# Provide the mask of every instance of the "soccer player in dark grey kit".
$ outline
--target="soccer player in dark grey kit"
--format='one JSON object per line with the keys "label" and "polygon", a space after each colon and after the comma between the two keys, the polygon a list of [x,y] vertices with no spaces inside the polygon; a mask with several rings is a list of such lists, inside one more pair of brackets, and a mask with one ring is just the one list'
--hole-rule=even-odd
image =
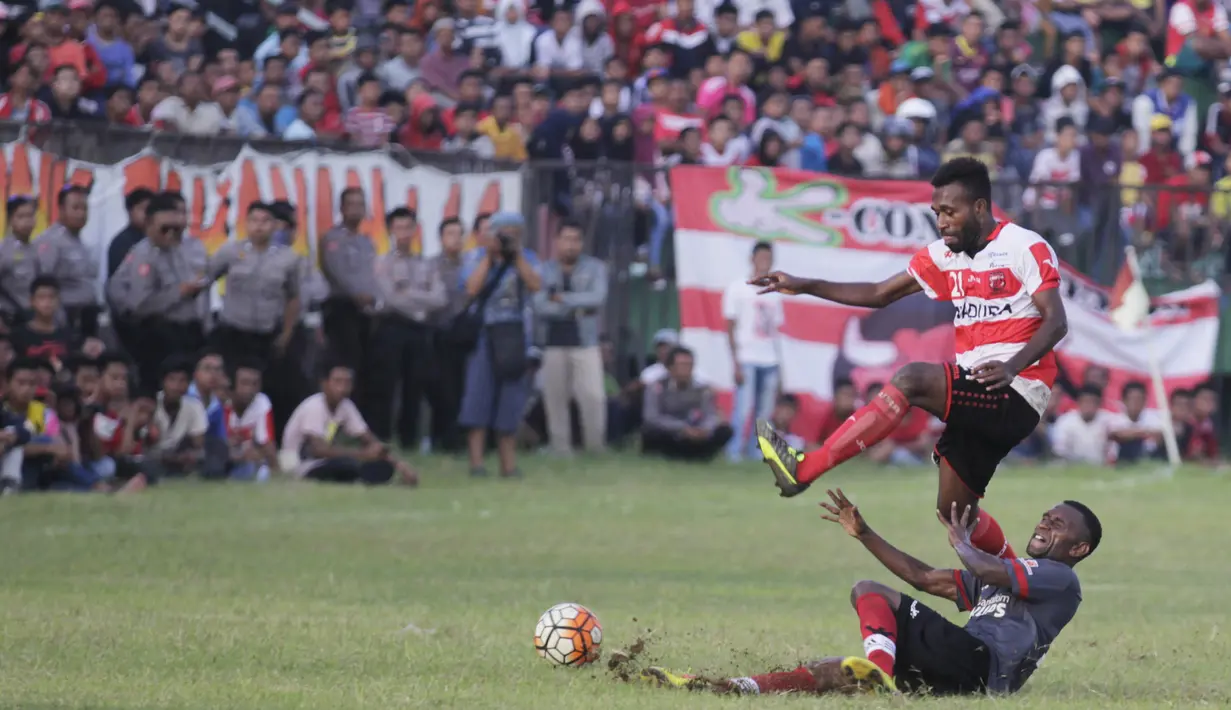
{"label": "soccer player in dark grey kit", "polygon": [[1101,523],[1091,510],[1077,501],[1066,501],[1044,513],[1027,546],[1028,557],[1003,559],[975,548],[970,541],[970,507],[959,513],[955,502],[947,515],[937,514],[949,532],[949,540],[966,569],[935,569],[899,550],[871,530],[855,506],[839,491],[828,491],[833,504],[822,503],[826,519],[840,524],[890,571],[917,590],[954,602],[960,610],[971,612],[965,628],[959,627],[913,598],[877,582],[862,581],[853,586],[851,600],[858,614],[866,657],[829,658],[811,662],[792,671],[717,680],[689,676],[654,667],[643,671],[643,678],[663,686],[737,694],[798,692],[821,693],[878,689],[942,695],[1015,692],[1024,685],[1081,602],[1081,588],[1072,567],[1096,550],[1102,535]]}

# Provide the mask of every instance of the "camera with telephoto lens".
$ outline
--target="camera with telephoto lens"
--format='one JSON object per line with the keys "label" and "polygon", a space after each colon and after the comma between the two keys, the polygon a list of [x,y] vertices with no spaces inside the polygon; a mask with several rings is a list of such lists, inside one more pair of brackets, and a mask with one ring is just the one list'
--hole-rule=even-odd
{"label": "camera with telephoto lens", "polygon": [[515,258],[517,251],[516,239],[511,234],[504,232],[497,233],[497,238],[500,248],[501,255],[507,259],[511,259]]}

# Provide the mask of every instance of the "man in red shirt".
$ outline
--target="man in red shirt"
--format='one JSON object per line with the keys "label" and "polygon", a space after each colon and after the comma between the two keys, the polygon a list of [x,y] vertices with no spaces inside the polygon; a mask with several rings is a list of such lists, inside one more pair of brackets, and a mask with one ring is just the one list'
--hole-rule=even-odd
{"label": "man in red shirt", "polygon": [[1168,180],[1182,173],[1183,167],[1181,157],[1174,147],[1173,122],[1167,115],[1157,114],[1150,121],[1151,140],[1150,148],[1139,161],[1145,171],[1145,185],[1159,185],[1166,184]]}
{"label": "man in red shirt", "polygon": [[856,394],[854,384],[848,379],[842,379],[835,383],[832,403],[829,411],[823,420],[815,440],[822,442],[828,439],[856,410]]}
{"label": "man in red shirt", "polygon": [[[49,70],[53,73],[59,66],[70,65],[76,68],[81,79],[83,93],[90,93],[102,89],[106,84],[106,69],[96,51],[92,46],[65,33],[69,22],[68,7],[62,4],[54,4],[46,10],[45,30],[49,46],[50,63]],[[71,5],[74,10],[81,10],[92,6],[88,0],[72,0]],[[49,73],[43,80],[48,81],[52,78]]]}
{"label": "man in red shirt", "polygon": [[1160,231],[1168,227],[1174,219],[1190,221],[1201,217],[1205,214],[1208,204],[1213,158],[1204,151],[1196,151],[1187,160],[1188,174],[1179,174],[1167,180],[1165,184],[1177,188],[1173,190],[1165,189],[1159,191],[1156,211],[1155,228]]}
{"label": "man in red shirt", "polygon": [[43,102],[33,96],[38,82],[35,70],[26,62],[19,63],[9,79],[9,92],[0,95],[0,120],[29,123],[45,123],[51,120],[51,109]]}
{"label": "man in red shirt", "polygon": [[83,456],[97,465],[106,458],[114,462],[116,479],[130,481],[129,487],[143,487],[148,477],[143,468],[142,452],[158,441],[158,434],[153,424],[154,402],[150,397],[130,398],[129,366],[121,356],[104,354],[100,360],[100,379],[95,400],[88,408],[81,431]]}

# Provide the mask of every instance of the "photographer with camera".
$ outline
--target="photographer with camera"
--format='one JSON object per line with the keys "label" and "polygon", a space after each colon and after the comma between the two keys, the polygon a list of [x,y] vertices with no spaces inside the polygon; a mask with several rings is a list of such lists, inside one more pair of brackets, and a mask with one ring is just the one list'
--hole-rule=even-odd
{"label": "photographer with camera", "polygon": [[459,337],[470,333],[473,344],[467,365],[459,425],[469,431],[467,441],[471,475],[485,476],[484,458],[487,430],[496,434],[501,476],[518,476],[515,457],[515,438],[530,390],[528,349],[531,345],[529,307],[531,297],[542,285],[536,254],[521,246],[526,226],[521,214],[508,212],[494,214],[481,236],[479,246],[469,254],[461,273],[470,302],[453,326]]}

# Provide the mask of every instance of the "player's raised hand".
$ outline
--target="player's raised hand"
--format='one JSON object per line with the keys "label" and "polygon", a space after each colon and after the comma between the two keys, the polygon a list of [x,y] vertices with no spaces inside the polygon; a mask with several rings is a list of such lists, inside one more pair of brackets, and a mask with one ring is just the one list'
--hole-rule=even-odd
{"label": "player's raised hand", "polygon": [[959,516],[957,503],[953,502],[947,518],[939,508],[937,514],[938,518],[947,529],[951,546],[956,547],[963,543],[969,545],[971,536],[970,524],[971,506],[967,505]]}
{"label": "player's raised hand", "polygon": [[1001,361],[989,361],[978,366],[972,370],[971,376],[978,382],[987,386],[988,390],[994,390],[1009,386],[1017,374],[1012,367]]}
{"label": "player's raised hand", "polygon": [[758,294],[764,294],[777,292],[787,295],[798,295],[800,291],[800,284],[801,280],[781,271],[774,271],[764,276],[749,280],[748,283],[761,289]]}
{"label": "player's raised hand", "polygon": [[820,516],[825,520],[839,524],[853,537],[858,538],[867,532],[868,528],[857,507],[848,500],[841,489],[827,491],[833,505],[821,501],[820,506],[830,514]]}

